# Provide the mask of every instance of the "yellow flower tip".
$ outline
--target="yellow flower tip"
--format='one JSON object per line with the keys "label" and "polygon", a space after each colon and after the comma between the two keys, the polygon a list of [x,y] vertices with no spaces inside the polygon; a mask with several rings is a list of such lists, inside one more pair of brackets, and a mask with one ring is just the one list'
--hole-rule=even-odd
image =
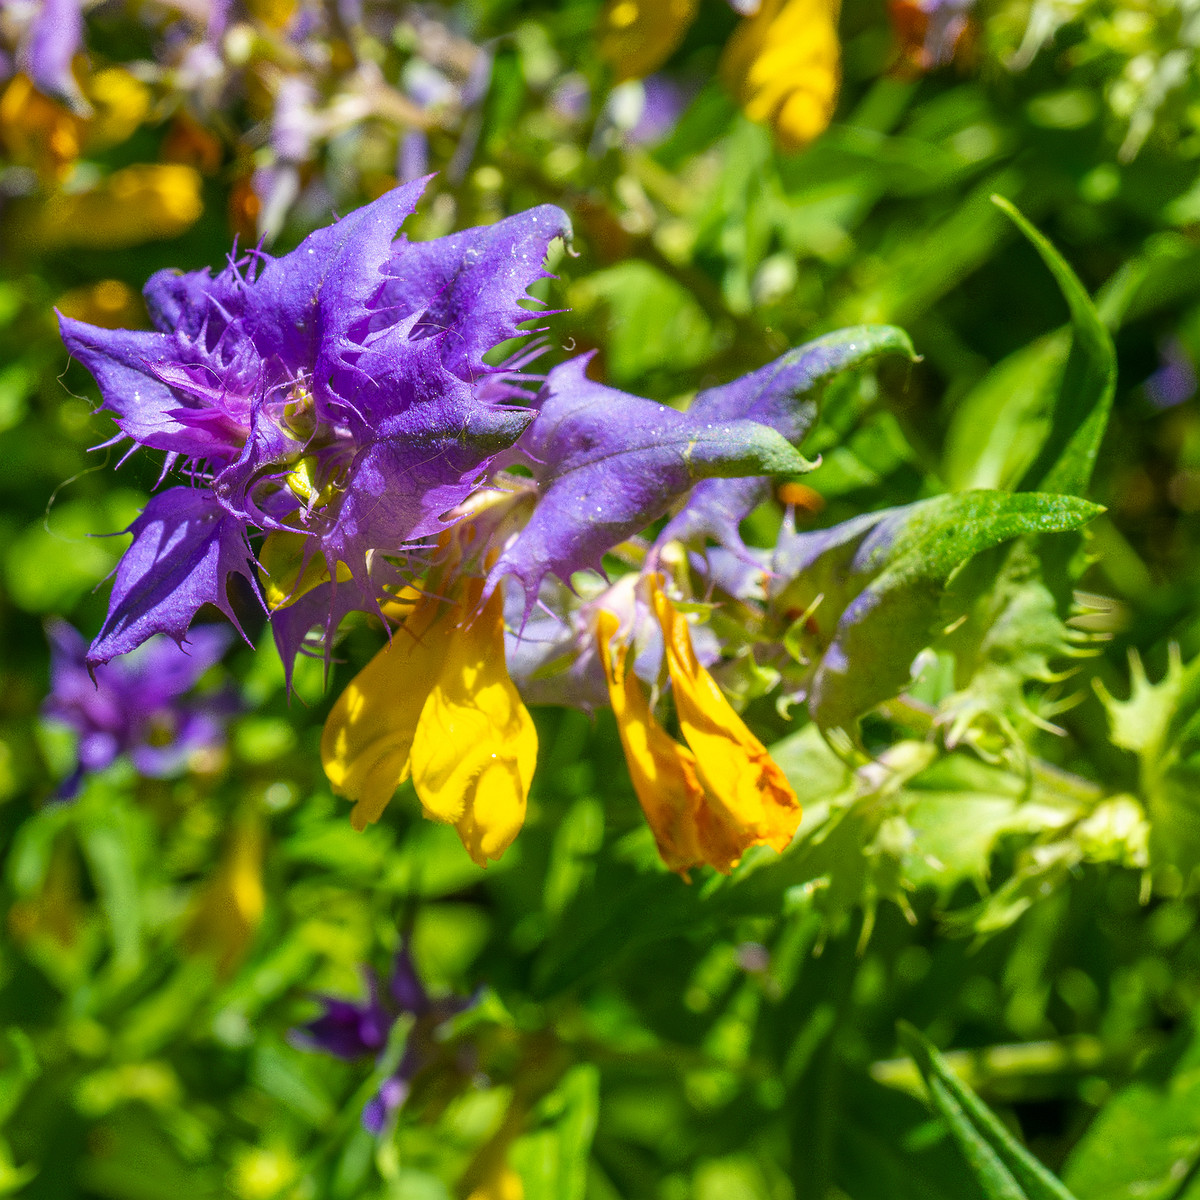
{"label": "yellow flower tip", "polygon": [[833,116],[840,84],[840,47],[837,30],[840,0],[765,0],[756,14],[742,22],[728,42],[719,67],[723,80],[750,119],[770,126],[782,149],[794,151],[804,148],[825,130]]}
{"label": "yellow flower tip", "polygon": [[691,752],[674,741],[654,718],[645,690],[632,672],[627,671],[628,645],[623,643],[616,648],[615,661],[612,644],[621,623],[615,615],[603,610],[597,618],[597,641],[614,714],[634,789],[665,866],[687,878],[689,869],[709,860],[699,839],[706,799]]}
{"label": "yellow flower tip", "polygon": [[655,612],[663,633],[665,654],[681,730],[696,760],[696,768],[709,801],[708,810],[712,817],[706,840],[713,853],[707,861],[721,860],[732,866],[751,845],[767,845],[781,852],[789,845],[803,813],[793,789],[762,743],[753,735],[728,702],[709,673],[696,658],[686,618],[676,610],[657,582],[651,581],[651,594]]}
{"label": "yellow flower tip", "polygon": [[642,78],[659,68],[680,45],[696,14],[699,0],[607,0],[599,20],[599,56],[612,67],[619,82]]}
{"label": "yellow flower tip", "polygon": [[437,676],[424,701],[412,740],[411,763],[413,783],[428,818],[454,824],[471,858],[482,867],[502,855],[522,827],[537,757],[537,733],[531,717],[508,675],[504,652],[503,601],[498,589],[477,612],[482,584],[474,580],[463,600],[444,621],[450,627]]}
{"label": "yellow flower tip", "polygon": [[480,607],[481,581],[472,581],[456,604],[448,607],[428,595],[414,600],[404,625],[344,691],[332,708],[322,735],[322,763],[334,791],[356,802],[350,820],[359,831],[382,815],[398,785],[411,775],[426,817],[454,825],[471,858],[481,866],[500,858],[522,827],[537,757],[537,729],[507,673],[504,652],[503,601],[498,590]]}

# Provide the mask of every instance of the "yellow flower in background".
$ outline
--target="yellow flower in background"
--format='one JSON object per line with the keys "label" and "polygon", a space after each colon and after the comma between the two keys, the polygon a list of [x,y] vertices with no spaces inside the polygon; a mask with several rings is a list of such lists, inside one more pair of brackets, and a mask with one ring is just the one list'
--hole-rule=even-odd
{"label": "yellow flower in background", "polygon": [[641,683],[626,668],[628,645],[619,646],[614,663],[612,644],[618,629],[618,619],[605,611],[598,620],[597,635],[612,704],[635,790],[666,865],[681,874],[703,862],[727,874],[752,845],[767,845],[780,852],[788,846],[800,821],[802,811],[792,788],[761,742],[752,735],[695,655],[688,623],[657,585],[651,584],[652,603],[664,637],[664,651],[680,727],[688,746],[675,742],[655,719]]}
{"label": "yellow flower in background", "polygon": [[468,1195],[467,1200],[524,1200],[525,1192],[521,1176],[505,1163],[501,1163],[500,1167],[493,1171],[491,1175]]}
{"label": "yellow flower in background", "polygon": [[83,90],[92,115],[80,116],[58,101],[40,93],[25,74],[14,75],[0,97],[0,145],[13,161],[33,167],[47,183],[61,182],[83,150],[108,148],[127,140],[150,114],[151,98],[148,87],[121,68],[107,68],[83,79]]}
{"label": "yellow flower in background", "polygon": [[63,105],[37,91],[27,76],[18,73],[8,84],[0,98],[0,142],[7,156],[17,163],[33,167],[43,179],[54,181],[62,179],[81,152],[86,122]]}
{"label": "yellow flower in background", "polygon": [[257,816],[243,815],[235,823],[221,859],[213,875],[204,887],[193,909],[184,938],[185,944],[195,953],[212,955],[222,976],[230,974],[250,947],[265,911],[265,892],[262,875],[265,834]]}
{"label": "yellow flower in background", "polygon": [[194,224],[203,211],[200,175],[194,168],[180,164],[138,164],[116,171],[96,187],[80,193],[61,193],[50,197],[33,221],[31,236],[41,247],[52,249],[75,247],[117,249],[177,236]]}
{"label": "yellow flower in background", "polygon": [[82,898],[78,853],[66,836],[60,834],[53,846],[41,887],[35,894],[16,900],[8,911],[8,928],[14,939],[22,943],[47,938],[65,949],[75,945],[86,916],[86,910]]}
{"label": "yellow flower in background", "polygon": [[[781,148],[792,152],[806,147],[827,128],[834,112],[840,84],[840,46],[837,29],[841,0],[761,0],[761,4],[733,7],[754,13],[742,20],[725,47],[720,66],[720,77],[751,120],[769,126]],[[612,67],[618,83],[645,77],[658,69],[680,45],[698,10],[698,0],[607,0],[601,14],[598,32],[600,57]]]}
{"label": "yellow flower in background", "polygon": [[696,15],[699,0],[607,0],[599,21],[600,56],[612,67],[619,82],[641,78],[657,70],[678,47]]}
{"label": "yellow flower in background", "polygon": [[353,680],[332,708],[322,738],[322,761],[334,790],[356,802],[350,819],[358,830],[379,819],[399,784],[411,776],[426,817],[455,825],[465,848],[479,866],[499,858],[520,830],[536,762],[538,738],[531,718],[508,675],[504,654],[503,600],[497,590],[481,608],[482,581],[474,578],[451,606],[431,596],[422,597],[391,641]]}
{"label": "yellow flower in background", "polygon": [[150,113],[151,95],[146,85],[122,68],[108,68],[96,72],[85,81],[84,92],[93,109],[93,115],[87,122],[85,140],[89,149],[115,146],[127,140],[146,120]]}
{"label": "yellow flower in background", "polygon": [[720,66],[721,77],[751,120],[769,125],[781,146],[787,150],[802,150],[826,129],[834,113],[840,82],[840,48],[837,30],[840,0],[764,0],[758,12],[741,23],[728,42]]}
{"label": "yellow flower in background", "polygon": [[144,327],[147,323],[147,313],[141,297],[135,290],[120,280],[104,279],[93,284],[72,289],[59,297],[54,308],[64,316],[109,329]]}

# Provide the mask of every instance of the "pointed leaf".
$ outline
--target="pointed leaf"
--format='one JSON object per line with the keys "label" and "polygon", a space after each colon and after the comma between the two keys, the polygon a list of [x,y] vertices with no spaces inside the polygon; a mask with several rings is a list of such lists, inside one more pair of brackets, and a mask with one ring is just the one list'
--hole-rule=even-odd
{"label": "pointed leaf", "polygon": [[1067,1188],[1040,1162],[1018,1143],[999,1120],[975,1094],[956,1077],[933,1045],[917,1029],[901,1021],[898,1027],[900,1039],[913,1058],[925,1081],[934,1104],[945,1120],[976,1176],[991,1200],[1075,1200]]}
{"label": "pointed leaf", "polygon": [[[799,446],[815,422],[825,385],[844,372],[893,354],[915,359],[912,343],[905,332],[893,326],[856,326],[831,333],[792,350],[766,366],[728,384],[699,393],[687,413],[691,417],[725,421],[746,417],[774,428],[794,446]],[[769,481],[754,477],[744,479],[708,479],[697,485],[681,510],[669,522],[658,539],[660,546],[673,539],[697,544],[706,537],[737,550],[742,545],[737,526],[769,493]]]}
{"label": "pointed leaf", "polygon": [[702,478],[799,473],[811,467],[779,432],[752,419],[709,420],[593,382],[585,374],[588,357],[580,357],[551,371],[540,413],[519,444],[532,462],[541,497],[529,523],[492,569],[491,586],[508,573],[516,576],[524,588],[527,610],[534,604],[542,578],[551,572],[567,582],[575,570],[600,568],[604,553],[662,515],[673,502]]}
{"label": "pointed leaf", "polygon": [[1073,342],[1053,410],[1049,436],[1039,456],[1026,475],[1022,487],[1049,492],[1081,494],[1087,489],[1111,410],[1116,385],[1116,357],[1112,340],[1086,290],[1053,245],[1006,199],[994,195],[993,202],[1013,221],[1041,256],[1055,278],[1071,311]]}

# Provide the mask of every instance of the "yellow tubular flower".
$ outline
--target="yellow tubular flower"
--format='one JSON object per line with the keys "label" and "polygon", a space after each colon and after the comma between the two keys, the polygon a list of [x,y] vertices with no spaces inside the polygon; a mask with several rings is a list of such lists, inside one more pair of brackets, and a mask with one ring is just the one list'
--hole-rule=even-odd
{"label": "yellow tubular flower", "polygon": [[750,119],[770,126],[782,148],[793,151],[804,148],[825,130],[833,115],[840,82],[840,48],[837,31],[840,0],[764,0],[757,14],[743,21],[728,42],[719,68],[723,79]]}
{"label": "yellow tubular flower", "polygon": [[699,818],[707,799],[697,773],[694,756],[669,736],[652,714],[645,690],[633,672],[626,669],[629,646],[621,643],[613,663],[612,642],[620,623],[615,615],[602,610],[597,621],[597,636],[611,703],[635,791],[665,864],[672,870],[685,875],[688,870],[708,859],[699,842]]}
{"label": "yellow tubular flower", "polygon": [[411,774],[426,817],[454,824],[470,856],[481,866],[501,856],[521,828],[537,757],[537,737],[533,722],[509,678],[504,657],[503,600],[498,590],[477,613],[483,581],[473,580],[459,602],[448,608],[429,596],[421,599],[392,641],[357,676],[333,706],[322,739],[322,761],[334,790],[357,802],[350,818],[358,830],[379,818],[395,790]]}
{"label": "yellow tubular flower", "polygon": [[264,840],[261,824],[256,817],[245,815],[237,821],[217,869],[203,889],[193,910],[184,941],[193,952],[212,954],[222,975],[229,975],[249,948],[263,916],[265,908],[265,891],[262,875]]}
{"label": "yellow tubular flower", "polygon": [[502,855],[522,827],[537,756],[537,736],[534,724],[507,673],[504,649],[503,599],[498,588],[473,621],[470,616],[482,593],[482,580],[472,580],[462,609],[470,623],[459,628],[449,640],[438,678],[423,707],[412,744],[411,765],[414,785],[428,817],[454,824],[470,856],[481,866]]}
{"label": "yellow tubular flower", "polygon": [[687,622],[656,584],[651,584],[652,600],[663,633],[665,654],[681,731],[695,757],[698,772],[710,802],[707,810],[718,827],[710,832],[714,840],[728,841],[738,846],[738,858],[749,846],[763,844],[782,852],[790,843],[802,816],[798,799],[777,764],[728,703],[714,680],[696,659]]}
{"label": "yellow tubular flower", "polygon": [[434,598],[424,597],[392,639],[352,681],[335,703],[327,719],[321,742],[322,763],[334,791],[356,802],[351,814],[352,825],[360,831],[379,819],[398,786],[409,776],[412,742],[425,700],[431,692],[447,648],[447,635],[453,632],[453,620],[436,621],[440,606]]}
{"label": "yellow tubular flower", "polygon": [[601,58],[613,68],[618,82],[642,78],[659,68],[679,46],[696,13],[699,0],[607,0],[599,21],[599,51]]}

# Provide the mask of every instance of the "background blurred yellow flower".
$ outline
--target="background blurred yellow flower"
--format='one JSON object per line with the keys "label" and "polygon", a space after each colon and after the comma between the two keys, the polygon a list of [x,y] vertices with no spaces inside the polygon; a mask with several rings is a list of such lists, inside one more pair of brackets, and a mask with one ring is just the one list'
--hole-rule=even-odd
{"label": "background blurred yellow flower", "polygon": [[840,48],[837,29],[840,0],[765,0],[756,15],[742,22],[727,44],[721,62],[721,76],[750,119],[770,126],[779,144],[786,150],[800,150],[823,132],[832,118],[840,84]]}

